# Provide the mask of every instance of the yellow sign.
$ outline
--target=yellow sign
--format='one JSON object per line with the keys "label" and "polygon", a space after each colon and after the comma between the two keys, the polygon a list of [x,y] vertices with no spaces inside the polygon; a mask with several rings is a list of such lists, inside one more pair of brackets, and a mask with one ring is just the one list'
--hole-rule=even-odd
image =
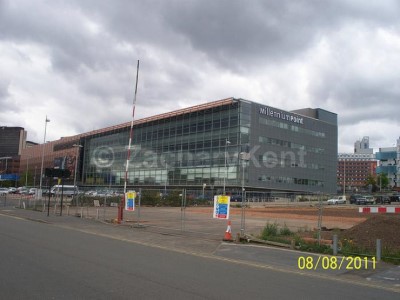
{"label": "yellow sign", "polygon": [[230,197],[229,196],[221,195],[218,197],[218,203],[221,204],[228,204],[230,199],[229,199]]}
{"label": "yellow sign", "polygon": [[222,219],[229,219],[230,200],[230,196],[222,195],[217,195],[215,196],[214,197],[214,205],[213,218]]}
{"label": "yellow sign", "polygon": [[130,199],[135,199],[136,197],[136,192],[134,191],[129,191],[131,192],[127,192],[127,198]]}
{"label": "yellow sign", "polygon": [[126,193],[125,206],[125,210],[132,211],[134,211],[135,207],[135,203],[136,193],[135,191],[129,191]]}

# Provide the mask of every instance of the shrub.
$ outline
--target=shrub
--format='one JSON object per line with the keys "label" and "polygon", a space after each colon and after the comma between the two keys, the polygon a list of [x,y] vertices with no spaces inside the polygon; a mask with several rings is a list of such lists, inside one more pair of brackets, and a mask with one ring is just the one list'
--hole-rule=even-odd
{"label": "shrub", "polygon": [[264,228],[261,234],[261,238],[265,240],[266,240],[271,237],[275,237],[277,236],[279,231],[278,229],[278,225],[276,222],[272,224],[271,224],[268,222]]}
{"label": "shrub", "polygon": [[175,191],[170,191],[167,196],[162,200],[164,200],[163,205],[168,206],[174,207],[178,207],[182,206],[182,197],[181,195],[182,191],[178,190],[173,190]]}
{"label": "shrub", "polygon": [[141,205],[158,206],[160,203],[160,194],[158,191],[154,191],[148,190],[149,191],[144,190],[142,193],[141,200]]}
{"label": "shrub", "polygon": [[280,229],[280,235],[287,236],[292,236],[294,233],[288,228],[286,224],[284,224],[284,227]]}

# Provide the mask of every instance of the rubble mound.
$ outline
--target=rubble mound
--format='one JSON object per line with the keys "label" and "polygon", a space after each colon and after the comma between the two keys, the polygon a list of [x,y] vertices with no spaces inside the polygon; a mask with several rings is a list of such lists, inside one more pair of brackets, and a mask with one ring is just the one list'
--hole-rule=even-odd
{"label": "rubble mound", "polygon": [[374,252],[376,248],[376,240],[380,238],[383,251],[386,249],[393,253],[394,252],[400,252],[400,238],[399,234],[400,226],[400,215],[384,215],[379,214],[375,215],[372,215],[363,222],[351,228],[341,232],[339,236],[342,241],[345,239],[352,242],[360,248]]}

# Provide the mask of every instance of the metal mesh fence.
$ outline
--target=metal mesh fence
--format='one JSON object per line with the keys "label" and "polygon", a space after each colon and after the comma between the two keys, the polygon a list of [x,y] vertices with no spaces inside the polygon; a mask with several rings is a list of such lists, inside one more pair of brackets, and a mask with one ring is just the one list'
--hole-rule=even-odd
{"label": "metal mesh fence", "polygon": [[[323,227],[330,227],[351,226],[352,220],[345,217],[334,220],[324,219],[324,205],[327,195],[315,194],[270,193],[255,191],[247,191],[243,196],[240,192],[231,193],[230,220],[232,224],[232,233],[248,233],[259,236],[266,224],[273,223],[281,227],[286,227],[295,232],[310,230]],[[213,191],[182,189],[167,190],[163,189],[140,189],[135,202],[135,212],[124,211],[123,224],[146,226],[162,230],[194,232],[204,235],[215,235],[220,237],[225,231],[228,225],[223,220],[213,219]],[[44,195],[42,199],[37,199],[33,196],[21,195],[9,195],[0,201],[0,205],[8,205],[21,208],[38,210],[49,214],[77,216],[83,218],[90,218],[106,222],[115,222],[117,218],[117,208],[123,197],[122,192],[117,190],[94,189],[82,191],[73,197]],[[302,207],[300,217],[297,207]],[[280,207],[272,210],[272,207]]]}
{"label": "metal mesh fence", "polygon": [[[368,215],[358,213],[358,206],[349,204],[337,205],[327,205],[328,195],[315,194],[268,193],[256,191],[248,191],[244,194],[236,193],[231,193],[230,213],[231,231],[234,239],[236,235],[245,236],[261,237],[266,228],[275,228],[281,232],[288,231],[301,236],[306,233],[313,232],[313,238],[323,240],[326,233],[333,231],[338,232],[352,227],[366,220]],[[200,238],[206,239],[221,240],[227,229],[227,220],[213,219],[214,206],[213,193],[200,190],[179,189],[165,191],[165,189],[140,189],[135,200],[135,211],[124,211],[122,225],[129,226],[133,228],[144,228],[164,234],[194,235]],[[89,190],[70,197],[63,197],[61,206],[61,196],[54,197],[46,195],[41,199],[26,195],[0,195],[0,210],[15,208],[35,210],[44,214],[84,218],[109,223],[117,222],[118,207],[123,197],[122,193],[117,191],[107,192]]]}

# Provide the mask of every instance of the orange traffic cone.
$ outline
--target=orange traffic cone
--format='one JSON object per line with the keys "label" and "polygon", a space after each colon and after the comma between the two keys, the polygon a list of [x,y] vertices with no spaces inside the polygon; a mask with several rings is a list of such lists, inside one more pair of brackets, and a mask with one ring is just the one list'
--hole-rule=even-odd
{"label": "orange traffic cone", "polygon": [[227,228],[227,229],[224,236],[223,241],[231,241],[229,242],[233,241],[231,231],[231,221],[228,221]]}

